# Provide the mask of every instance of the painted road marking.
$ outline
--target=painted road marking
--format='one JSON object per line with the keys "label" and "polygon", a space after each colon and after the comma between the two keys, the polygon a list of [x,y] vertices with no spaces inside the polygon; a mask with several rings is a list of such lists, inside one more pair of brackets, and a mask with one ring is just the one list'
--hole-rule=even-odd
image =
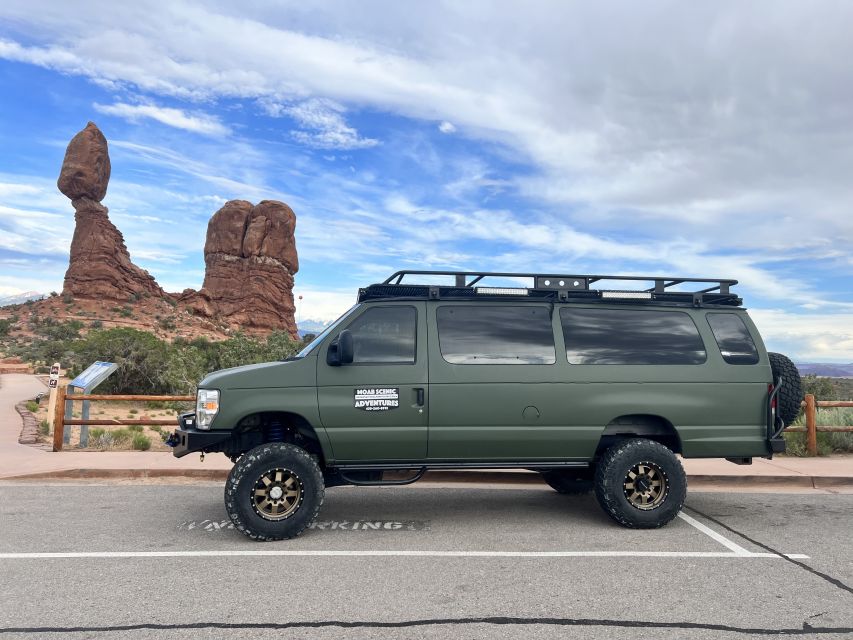
{"label": "painted road marking", "polygon": [[[0,553],[0,560],[33,559],[99,559],[122,558],[251,557],[403,557],[496,558],[549,558],[590,557],[595,558],[618,557],[689,558],[783,558],[776,553],[693,552],[639,551],[464,551],[398,550],[246,550],[151,551],[60,552],[38,552]],[[804,554],[785,554],[789,559],[808,559]]]}
{"label": "painted road marking", "polygon": [[714,531],[708,527],[685,513],[681,512],[677,516],[698,530],[729,549],[739,556],[749,556],[751,552],[720,534]]}
{"label": "painted road marking", "polygon": [[[394,531],[430,531],[431,522],[419,520],[336,520],[334,521],[315,521],[308,525],[305,529],[323,531],[381,531],[385,532]],[[225,530],[234,530],[236,526],[229,520],[210,520],[206,519],[199,521],[183,521],[176,528],[183,531],[190,531],[195,530],[207,532],[219,532]]]}

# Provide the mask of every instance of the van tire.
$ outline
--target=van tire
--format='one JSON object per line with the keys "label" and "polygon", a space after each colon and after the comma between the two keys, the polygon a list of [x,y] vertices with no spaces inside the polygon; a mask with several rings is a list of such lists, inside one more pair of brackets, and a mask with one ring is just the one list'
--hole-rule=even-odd
{"label": "van tire", "polygon": [[802,381],[798,369],[790,359],[782,354],[770,352],[768,354],[774,382],[780,377],[784,380],[777,394],[777,416],[787,425],[791,424],[799,414],[803,397]]}
{"label": "van tire", "polygon": [[[618,442],[606,450],[598,464],[595,476],[595,493],[600,506],[614,521],[627,528],[644,529],[659,528],[670,522],[681,510],[686,496],[687,480],[681,463],[672,451],[658,442],[646,439],[629,439]],[[633,480],[629,474],[635,475]]]}
{"label": "van tire", "polygon": [[594,487],[593,474],[592,469],[585,472],[577,470],[548,470],[541,472],[543,480],[552,488],[560,494],[571,495],[585,495],[592,491]]}
{"label": "van tire", "polygon": [[[266,443],[251,450],[242,456],[229,473],[225,488],[225,506],[229,517],[237,530],[253,540],[262,541],[289,539],[299,536],[317,517],[324,500],[324,485],[322,473],[316,461],[304,450],[292,444],[276,443]],[[293,494],[291,503],[287,502],[289,494]]]}

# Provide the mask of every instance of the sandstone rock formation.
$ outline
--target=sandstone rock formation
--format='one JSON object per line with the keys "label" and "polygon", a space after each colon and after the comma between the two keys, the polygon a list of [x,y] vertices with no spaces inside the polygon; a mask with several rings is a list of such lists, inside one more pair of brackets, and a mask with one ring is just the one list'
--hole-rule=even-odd
{"label": "sandstone rock formation", "polygon": [[250,329],[270,329],[287,331],[296,339],[297,335],[294,317],[293,276],[299,270],[294,235],[296,218],[290,207],[279,201],[265,200],[254,206],[245,200],[233,200],[226,203],[210,220],[204,249],[206,268],[203,287],[199,292],[186,291],[180,298],[202,316],[223,318],[227,323]]}
{"label": "sandstone rock formation", "polygon": [[132,263],[121,233],[108,219],[108,209],[99,203],[105,196],[110,175],[110,164],[106,139],[94,123],[90,123],[69,142],[58,181],[59,190],[73,201],[76,224],[71,246],[69,267],[65,275],[63,293],[82,298],[95,298],[127,302],[130,296],[147,294],[163,296],[164,292],[149,273]]}

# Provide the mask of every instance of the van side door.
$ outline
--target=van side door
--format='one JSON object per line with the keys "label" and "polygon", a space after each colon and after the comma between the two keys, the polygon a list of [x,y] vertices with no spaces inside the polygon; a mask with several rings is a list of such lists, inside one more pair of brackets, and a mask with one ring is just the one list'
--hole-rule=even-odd
{"label": "van side door", "polygon": [[[426,458],[428,426],[428,393],[427,338],[424,302],[368,303],[361,312],[336,329],[336,335],[324,345],[318,359],[317,384],[320,418],[329,436],[336,462],[356,462],[417,461]],[[353,341],[353,362],[336,366],[328,363],[328,350],[343,329],[349,330]]]}

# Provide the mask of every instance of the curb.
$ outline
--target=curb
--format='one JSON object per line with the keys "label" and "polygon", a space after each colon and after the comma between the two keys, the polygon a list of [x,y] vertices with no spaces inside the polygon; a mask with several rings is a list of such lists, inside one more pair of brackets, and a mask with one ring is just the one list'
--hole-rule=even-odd
{"label": "curb", "polygon": [[[0,482],[12,480],[124,480],[156,478],[179,478],[225,482],[229,471],[224,469],[104,469],[80,468],[0,477]],[[765,486],[797,488],[824,488],[853,486],[853,477],[837,476],[758,476],[706,475],[688,475],[688,483],[694,487],[711,484],[734,486]],[[444,484],[537,485],[544,485],[538,474],[530,472],[472,471],[433,471],[425,474],[422,481]]]}
{"label": "curb", "polygon": [[22,419],[22,428],[18,440],[19,444],[30,445],[38,443],[39,427],[35,415],[26,408],[26,400],[20,402],[15,405],[15,409],[20,415]]}

